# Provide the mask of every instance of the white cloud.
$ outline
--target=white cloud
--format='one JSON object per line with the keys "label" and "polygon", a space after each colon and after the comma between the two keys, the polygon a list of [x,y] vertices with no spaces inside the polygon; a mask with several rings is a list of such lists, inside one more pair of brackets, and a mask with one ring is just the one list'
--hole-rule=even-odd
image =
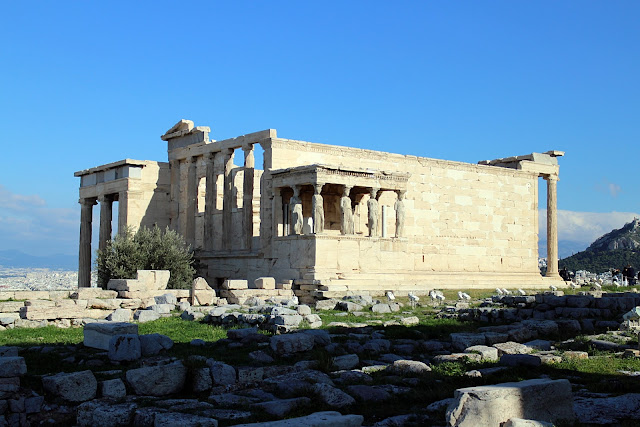
{"label": "white cloud", "polygon": [[0,184],[0,249],[13,249],[36,255],[45,255],[58,253],[71,254],[77,251],[79,223],[79,208],[49,208],[44,199],[37,195],[24,195],[13,193],[5,187]]}
{"label": "white cloud", "polygon": [[[629,212],[609,212],[605,213],[587,212],[579,212],[563,210],[559,210],[558,215],[558,240],[563,240],[590,244],[598,238],[614,229],[619,229],[635,217],[640,217],[640,214]],[[542,208],[539,213],[540,240],[546,240],[546,210]]]}
{"label": "white cloud", "polygon": [[621,191],[622,193],[622,189],[620,185],[610,182],[604,178],[600,183],[596,184],[595,189],[600,192],[609,194],[611,197],[616,198]]}

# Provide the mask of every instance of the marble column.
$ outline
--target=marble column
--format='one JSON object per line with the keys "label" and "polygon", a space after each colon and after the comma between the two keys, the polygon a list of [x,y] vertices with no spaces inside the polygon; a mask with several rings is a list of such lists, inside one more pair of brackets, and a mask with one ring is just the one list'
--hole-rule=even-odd
{"label": "marble column", "polygon": [[171,160],[170,164],[170,225],[171,229],[177,232],[179,231],[179,205],[180,183],[180,160]]}
{"label": "marble column", "polygon": [[234,150],[230,148],[223,151],[224,159],[224,177],[223,200],[222,232],[222,248],[226,250],[231,249],[231,240],[233,235],[232,228],[232,214],[233,192],[233,186],[232,175]]}
{"label": "marble column", "polygon": [[396,215],[396,227],[395,238],[404,237],[404,227],[406,216],[405,208],[404,204],[404,200],[406,192],[401,190],[396,191],[397,195],[397,199],[394,206]]}
{"label": "marble column", "polygon": [[294,193],[290,200],[291,214],[291,222],[292,234],[299,235],[303,234],[303,211],[301,199],[299,194],[300,190],[300,185],[293,185],[293,191]]}
{"label": "marble column", "polygon": [[81,205],[81,222],[80,227],[79,250],[78,286],[79,287],[91,287],[91,249],[92,227],[93,207],[96,203],[95,198],[86,198],[78,200]]}
{"label": "marble column", "polygon": [[253,237],[253,201],[254,185],[255,167],[254,148],[253,143],[242,147],[244,152],[243,191],[243,227],[244,249],[251,250]]}
{"label": "marble column", "polygon": [[112,218],[113,196],[109,195],[100,195],[98,199],[100,206],[100,217],[99,240],[99,250],[103,250],[106,248],[108,240],[111,240],[112,228]]}
{"label": "marble column", "polygon": [[543,178],[547,181],[547,268],[546,277],[559,277],[558,268],[558,245],[557,222],[557,186],[558,176],[550,175]]}
{"label": "marble column", "polygon": [[343,185],[343,192],[342,196],[340,200],[341,220],[341,234],[346,235],[353,235],[355,232],[352,204],[351,200],[349,196],[352,186]]}
{"label": "marble column", "polygon": [[124,234],[127,232],[129,223],[128,221],[129,217],[129,191],[122,191],[118,193],[118,227],[117,234]]}
{"label": "marble column", "polygon": [[312,209],[313,231],[314,234],[320,234],[324,232],[324,213],[323,198],[321,194],[322,189],[325,184],[318,183],[314,183],[314,193],[312,197]]}
{"label": "marble column", "polygon": [[206,178],[205,202],[204,225],[204,249],[208,251],[214,250],[214,243],[215,239],[214,232],[214,212],[216,207],[217,193],[215,167],[215,159],[216,153],[212,152],[206,154]]}
{"label": "marble column", "polygon": [[187,203],[186,210],[185,233],[185,239],[192,249],[195,248],[195,228],[197,205],[198,190],[197,179],[197,157],[189,157],[186,161],[188,169],[187,180]]}
{"label": "marble column", "polygon": [[368,219],[369,237],[378,237],[379,233],[378,231],[379,219],[380,214],[379,211],[379,203],[377,199],[379,188],[370,188],[370,197],[367,202],[368,214]]}

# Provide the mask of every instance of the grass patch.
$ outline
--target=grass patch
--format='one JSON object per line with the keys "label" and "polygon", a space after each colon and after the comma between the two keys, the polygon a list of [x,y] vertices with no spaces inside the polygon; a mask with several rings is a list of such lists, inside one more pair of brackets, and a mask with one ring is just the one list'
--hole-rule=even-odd
{"label": "grass patch", "polygon": [[54,345],[58,344],[63,345],[74,345],[83,341],[83,332],[82,328],[60,328],[53,326],[35,328],[19,328],[9,329],[0,332],[0,345],[5,346],[21,346]]}

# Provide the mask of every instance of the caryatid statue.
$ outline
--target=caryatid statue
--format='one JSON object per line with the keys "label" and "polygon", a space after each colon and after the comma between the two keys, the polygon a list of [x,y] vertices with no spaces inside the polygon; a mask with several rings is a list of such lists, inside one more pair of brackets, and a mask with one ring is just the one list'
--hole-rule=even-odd
{"label": "caryatid statue", "polygon": [[377,198],[378,188],[370,188],[370,197],[367,203],[368,211],[368,215],[369,237],[378,237],[379,209],[379,204]]}
{"label": "caryatid statue", "polygon": [[341,222],[341,234],[346,235],[351,235],[355,233],[354,221],[353,216],[352,203],[349,195],[352,187],[344,185],[343,188],[343,192],[342,196],[340,200]]}
{"label": "caryatid statue", "polygon": [[316,234],[323,233],[324,229],[324,216],[323,197],[320,195],[324,184],[314,184],[314,193],[312,197],[312,206],[313,214],[312,212],[313,224],[313,232]]}
{"label": "caryatid statue", "polygon": [[299,194],[299,186],[295,185],[293,188],[294,193],[290,200],[291,210],[291,221],[293,229],[293,234],[299,235],[303,234],[303,212],[301,200]]}
{"label": "caryatid statue", "polygon": [[404,191],[397,191],[398,196],[394,206],[396,215],[396,229],[395,236],[396,238],[404,236],[405,212],[404,200],[406,192]]}

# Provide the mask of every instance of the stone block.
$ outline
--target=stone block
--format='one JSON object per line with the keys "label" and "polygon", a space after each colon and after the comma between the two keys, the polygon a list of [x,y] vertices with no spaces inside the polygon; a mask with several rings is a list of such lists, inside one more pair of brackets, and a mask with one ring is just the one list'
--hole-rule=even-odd
{"label": "stone block", "polygon": [[248,284],[247,280],[237,280],[227,279],[229,280],[225,280],[221,286],[221,289],[230,290],[239,290],[248,289]]}
{"label": "stone block", "polygon": [[216,292],[213,290],[200,290],[192,289],[190,299],[192,305],[197,306],[208,306],[213,305],[216,298]]}
{"label": "stone block", "polygon": [[208,359],[206,363],[209,367],[211,374],[212,380],[214,385],[232,385],[236,383],[236,377],[237,377],[235,368],[233,366],[217,361],[213,359]]}
{"label": "stone block", "polygon": [[256,289],[276,289],[276,285],[275,280],[273,277],[260,277],[256,279],[255,279],[251,288]]}
{"label": "stone block", "polygon": [[0,378],[8,378],[21,376],[27,373],[27,369],[25,361],[23,357],[15,356],[11,356],[7,357],[0,357]]}
{"label": "stone block", "polygon": [[160,316],[157,312],[150,310],[137,310],[134,314],[134,320],[139,321],[137,322],[143,323],[156,320],[160,318]]}
{"label": "stone block", "polygon": [[132,361],[140,359],[141,355],[141,346],[139,338],[137,334],[131,334],[114,336],[110,339],[109,344],[108,356],[111,361]]}
{"label": "stone block", "polygon": [[498,426],[512,418],[531,419],[554,423],[560,420],[574,421],[575,417],[571,385],[568,380],[533,379],[524,381],[498,384],[494,385],[463,388],[455,391],[454,400],[447,409],[446,417],[449,424],[461,427],[492,426]]}
{"label": "stone block", "polygon": [[483,361],[498,361],[498,348],[481,345],[477,345],[475,346],[471,346],[464,350],[465,353],[476,353],[481,355]]}
{"label": "stone block", "polygon": [[[325,427],[360,427],[364,421],[364,417],[361,415],[352,415],[354,414],[344,415],[335,411],[325,411],[323,412],[317,412],[306,416],[275,421],[267,422],[263,422],[259,424],[262,427],[287,427],[302,426]],[[256,424],[239,424],[235,427],[256,427]]]}
{"label": "stone block", "polygon": [[72,299],[90,300],[91,299],[112,299],[117,297],[117,291],[111,290],[107,290],[100,288],[78,288],[78,290],[72,293],[71,296]]}
{"label": "stone block", "polygon": [[163,396],[176,393],[182,390],[186,379],[187,369],[181,362],[176,362],[164,365],[144,367],[135,369],[131,369],[126,372],[126,379],[136,395]]}
{"label": "stone block", "polygon": [[312,349],[315,343],[314,337],[307,334],[297,333],[295,334],[277,335],[270,337],[270,347],[277,355],[284,355],[307,351]]}
{"label": "stone block", "polygon": [[126,388],[124,383],[121,379],[118,378],[102,381],[99,384],[100,396],[104,398],[119,399],[126,397]]}
{"label": "stone block", "polygon": [[84,339],[83,344],[87,347],[95,348],[109,351],[109,343],[112,337],[120,335],[138,334],[138,325],[130,323],[100,323],[96,322],[87,324],[84,327]]}
{"label": "stone block", "polygon": [[[26,306],[21,308],[20,317],[29,320],[43,320],[68,319],[80,318],[87,317],[87,310],[80,307],[76,307],[70,306],[63,309],[59,307],[48,307]],[[108,313],[101,313],[102,317]]]}
{"label": "stone block", "polygon": [[42,383],[44,390],[54,396],[73,403],[84,402],[95,398],[97,390],[97,380],[90,370],[71,373],[60,373],[42,378]]}
{"label": "stone block", "polygon": [[106,320],[113,322],[128,322],[130,321],[132,316],[132,312],[130,309],[118,308],[113,313],[109,314],[106,318]]}
{"label": "stone block", "polygon": [[109,401],[96,400],[83,403],[77,407],[77,424],[82,427],[124,426],[133,425],[134,416],[137,405],[134,403],[125,403],[115,404]]}
{"label": "stone block", "polygon": [[105,299],[91,298],[86,300],[87,301],[86,306],[89,308],[98,309],[111,310],[115,310],[120,308],[120,301],[114,298],[110,299]]}
{"label": "stone block", "polygon": [[150,356],[159,354],[162,350],[168,350],[172,348],[174,344],[172,340],[168,336],[156,333],[152,334],[147,334],[139,336],[141,348],[142,356]]}

